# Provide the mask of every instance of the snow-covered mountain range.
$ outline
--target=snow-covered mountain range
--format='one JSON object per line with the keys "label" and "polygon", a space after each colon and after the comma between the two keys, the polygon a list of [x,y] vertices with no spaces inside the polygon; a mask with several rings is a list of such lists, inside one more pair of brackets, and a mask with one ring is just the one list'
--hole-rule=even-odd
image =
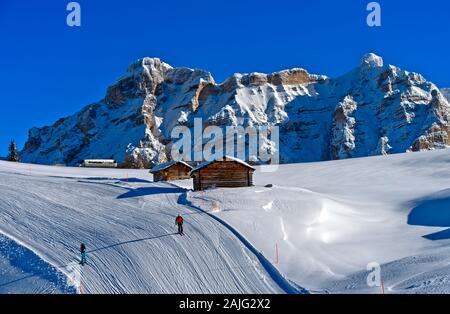
{"label": "snow-covered mountain range", "polygon": [[234,125],[249,126],[280,126],[280,160],[284,163],[329,160],[444,148],[449,146],[450,104],[438,87],[417,73],[408,72],[391,65],[385,65],[382,58],[374,54],[366,54],[359,66],[346,74],[336,78],[311,74],[303,69],[297,68],[270,74],[255,73],[234,75],[221,84],[217,84],[209,72],[184,68],[174,68],[157,58],[144,58],[130,65],[125,75],[109,88],[103,100],[87,106],[74,115],[59,120],[51,126],[32,128],[29,132],[29,137],[21,153],[22,161],[35,163],[74,165],[85,158],[111,158],[121,162],[128,156],[154,164],[168,160],[172,140],[170,134],[174,126],[181,125],[192,127],[194,118],[203,117],[204,126],[215,125],[223,128]]}

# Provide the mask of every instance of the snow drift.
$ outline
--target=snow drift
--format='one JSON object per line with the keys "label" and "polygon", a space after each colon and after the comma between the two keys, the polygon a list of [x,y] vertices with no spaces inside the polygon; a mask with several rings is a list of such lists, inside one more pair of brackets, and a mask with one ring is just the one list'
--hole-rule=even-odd
{"label": "snow drift", "polygon": [[[448,150],[381,157],[360,158],[342,161],[281,165],[278,171],[271,173],[255,172],[256,187],[230,190],[224,189],[188,193],[190,201],[230,224],[263,253],[288,278],[311,291],[338,293],[381,293],[381,287],[369,288],[366,283],[368,264],[374,262],[382,264],[382,277],[389,292],[404,293],[450,293],[449,259],[450,229],[449,213],[450,157]],[[267,184],[274,185],[268,189]]]}

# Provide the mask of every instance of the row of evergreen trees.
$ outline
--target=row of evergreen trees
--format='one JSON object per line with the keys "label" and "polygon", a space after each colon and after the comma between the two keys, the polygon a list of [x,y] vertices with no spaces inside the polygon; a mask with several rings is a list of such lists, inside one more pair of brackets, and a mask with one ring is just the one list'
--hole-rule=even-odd
{"label": "row of evergreen trees", "polygon": [[10,143],[9,148],[9,153],[7,157],[7,160],[13,162],[20,162],[20,156],[18,151],[17,148],[16,144],[14,140],[13,139]]}

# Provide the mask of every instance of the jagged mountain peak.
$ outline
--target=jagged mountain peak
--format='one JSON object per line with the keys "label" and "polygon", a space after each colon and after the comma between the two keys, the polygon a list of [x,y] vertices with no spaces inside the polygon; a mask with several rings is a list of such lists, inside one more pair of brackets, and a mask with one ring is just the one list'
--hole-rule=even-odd
{"label": "jagged mountain peak", "polygon": [[155,57],[143,57],[128,65],[127,72],[129,74],[133,74],[137,72],[140,72],[145,69],[150,71],[153,69],[162,69],[160,68],[170,69],[173,67],[172,66],[164,62],[159,58]]}

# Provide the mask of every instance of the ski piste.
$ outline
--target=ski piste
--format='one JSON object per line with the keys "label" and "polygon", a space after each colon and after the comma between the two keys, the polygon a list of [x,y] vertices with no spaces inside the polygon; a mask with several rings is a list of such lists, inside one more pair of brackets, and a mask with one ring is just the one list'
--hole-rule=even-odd
{"label": "ski piste", "polygon": [[[4,294],[149,294],[190,295],[181,302],[167,302],[183,311],[194,309],[214,311],[218,304],[211,300],[231,294],[228,310],[272,304],[276,312],[277,299],[301,301],[294,307],[312,313],[305,306],[309,296],[290,296],[294,294],[450,294],[450,4],[449,0],[344,1],[270,0],[146,1],[26,1],[0,0],[1,75],[0,128],[0,304]],[[160,301],[178,296],[154,297]],[[353,309],[365,308],[350,301]],[[391,307],[384,303],[379,312]]]}
{"label": "ski piste", "polygon": [[[375,260],[378,255],[393,262],[383,266],[386,274],[395,273],[395,281],[384,278],[385,293],[407,291],[406,284],[416,280],[410,273],[420,269],[430,278],[437,277],[447,267],[445,261],[450,255],[440,241],[430,241],[422,236],[439,232],[442,228],[409,225],[404,223],[411,211],[403,205],[430,194],[435,194],[430,201],[444,199],[449,182],[446,176],[435,177],[437,172],[445,173],[448,155],[445,151],[419,153],[343,161],[321,164],[290,165],[280,166],[279,174],[265,174],[256,178],[255,187],[243,190],[213,190],[199,194],[189,190],[190,186],[183,182],[172,184],[149,182],[147,171],[133,171],[128,178],[141,178],[124,183],[122,170],[106,170],[34,166],[31,176],[27,165],[0,162],[0,181],[2,209],[0,213],[2,233],[31,249],[46,262],[57,267],[62,274],[68,271],[63,266],[77,255],[77,243],[83,241],[88,244],[88,265],[85,269],[85,293],[119,293],[148,291],[150,285],[154,291],[190,292],[213,291],[229,292],[272,291],[284,292],[277,283],[279,276],[268,268],[225,227],[211,218],[216,216],[233,227],[273,265],[291,281],[310,287],[312,291],[345,292],[352,286],[352,291],[370,292],[374,289],[358,283],[365,272],[358,272],[359,267],[365,269],[365,259],[350,253],[356,250]],[[327,250],[333,248],[342,261],[352,255],[352,262],[343,268],[328,257],[312,250],[317,244]],[[183,237],[174,231],[173,218],[179,210],[190,226],[189,237]],[[294,217],[300,203],[310,215],[318,215],[314,225],[305,225]],[[174,280],[161,281],[140,273],[140,267],[161,268],[158,276],[168,276]],[[439,285],[438,281],[430,285],[417,285],[416,291],[446,291],[445,285]],[[238,284],[205,285],[200,282],[214,282],[216,275],[223,276],[233,282],[236,275]],[[337,279],[323,271],[324,264],[335,272],[344,272],[351,265],[347,279]],[[192,284],[186,287],[181,284],[177,267],[181,267]],[[372,243],[370,249],[357,243],[359,238],[366,238]],[[298,262],[294,268],[289,266],[285,256],[293,256]],[[220,210],[211,212],[213,200],[221,200]],[[377,231],[380,219],[388,221],[381,234]],[[430,258],[435,261],[424,266],[413,262]],[[307,184],[316,185],[315,192],[300,187]],[[334,242],[334,237],[347,241],[344,247]],[[417,225],[421,222],[413,214],[408,221]],[[57,196],[50,192],[52,185],[61,190]],[[306,269],[316,269],[316,275],[310,278]],[[354,179],[354,166],[359,169],[358,182]],[[35,217],[36,210],[44,212],[46,217]],[[323,174],[319,183],[313,174],[319,172]],[[408,186],[408,194],[401,192],[401,186]],[[392,250],[392,236],[399,246]],[[261,271],[266,279],[265,283],[259,282]],[[423,210],[419,202],[414,213]],[[247,205],[244,211],[240,206],[240,201]],[[195,206],[202,208],[207,214],[199,212]],[[334,191],[333,197],[327,194],[330,189]],[[407,174],[415,172],[414,180]],[[28,188],[25,194],[22,189],[25,184]],[[212,263],[217,263],[222,266],[211,267]],[[264,187],[272,181],[272,188]],[[358,201],[355,206],[348,199]],[[430,166],[435,169],[430,177]],[[335,230],[327,235],[326,230]],[[253,278],[250,284],[246,277]],[[255,221],[248,217],[259,217]],[[309,265],[308,260],[317,261]]]}

